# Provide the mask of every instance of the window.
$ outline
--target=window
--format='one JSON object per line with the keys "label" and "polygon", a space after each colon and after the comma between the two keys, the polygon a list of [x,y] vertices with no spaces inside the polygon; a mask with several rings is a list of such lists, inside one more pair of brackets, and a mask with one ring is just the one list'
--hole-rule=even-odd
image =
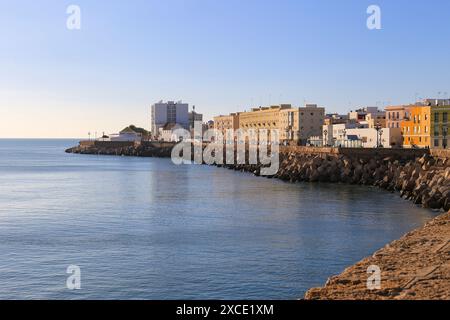
{"label": "window", "polygon": [[443,123],[447,123],[448,121],[448,114],[449,113],[445,112],[443,114]]}
{"label": "window", "polygon": [[437,123],[439,122],[439,113],[435,113],[434,116],[434,122]]}
{"label": "window", "polygon": [[439,147],[439,139],[434,139],[434,147]]}

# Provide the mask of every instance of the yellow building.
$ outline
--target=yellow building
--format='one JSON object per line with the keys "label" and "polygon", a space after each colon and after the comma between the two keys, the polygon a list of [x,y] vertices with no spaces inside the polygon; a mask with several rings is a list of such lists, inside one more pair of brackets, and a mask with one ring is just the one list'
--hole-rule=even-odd
{"label": "yellow building", "polygon": [[403,147],[408,148],[429,148],[432,142],[431,140],[432,136],[431,119],[431,106],[422,106],[412,105],[410,106],[405,106],[405,115],[404,120],[400,121],[400,125],[403,137]]}
{"label": "yellow building", "polygon": [[283,105],[273,106],[267,107],[253,108],[251,111],[247,112],[240,113],[239,122],[239,128],[244,130],[255,129],[265,129],[269,130],[274,129],[280,129],[280,111],[286,109],[291,109],[291,105],[285,104]]}
{"label": "yellow building", "polygon": [[431,147],[434,148],[449,148],[448,139],[449,117],[450,109],[450,105],[436,105],[431,107],[431,128],[430,132],[432,136],[432,140]]}

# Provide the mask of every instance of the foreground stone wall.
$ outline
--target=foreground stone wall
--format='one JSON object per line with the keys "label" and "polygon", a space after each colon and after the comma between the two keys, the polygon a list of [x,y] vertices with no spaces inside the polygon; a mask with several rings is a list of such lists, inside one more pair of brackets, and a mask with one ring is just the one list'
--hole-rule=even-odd
{"label": "foreground stone wall", "polygon": [[[450,213],[440,215],[428,223],[423,227],[408,233],[404,237],[389,244],[369,257],[346,269],[341,275],[330,277],[324,287],[311,289],[305,294],[305,299],[314,300],[428,300],[450,300]],[[370,266],[378,266],[381,272],[380,277],[380,285],[377,289],[368,287],[367,282],[369,275],[367,271]]]}

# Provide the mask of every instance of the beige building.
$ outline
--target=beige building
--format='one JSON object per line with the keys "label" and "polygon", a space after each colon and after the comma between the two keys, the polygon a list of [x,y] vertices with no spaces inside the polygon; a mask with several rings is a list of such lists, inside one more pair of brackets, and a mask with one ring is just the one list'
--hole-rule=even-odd
{"label": "beige building", "polygon": [[257,130],[264,129],[270,130],[279,129],[279,134],[280,142],[300,144],[305,145],[310,138],[314,136],[322,136],[322,127],[325,115],[325,109],[312,104],[307,105],[301,108],[294,108],[289,104],[284,104],[275,106],[255,108],[248,112],[239,113],[239,128],[245,131],[251,129]]}
{"label": "beige building", "polygon": [[284,109],[280,111],[280,142],[294,142],[295,144],[306,145],[312,137],[322,136],[322,127],[324,123],[325,115],[325,109],[313,104],[308,104],[304,107],[298,108]]}
{"label": "beige building", "polygon": [[226,131],[227,130],[237,130],[239,127],[239,113],[233,113],[229,115],[222,115],[215,117],[214,118],[214,129],[220,131],[225,137]]}
{"label": "beige building", "polygon": [[239,118],[239,128],[244,130],[255,129],[265,129],[269,130],[274,129],[280,129],[280,111],[286,109],[291,109],[291,104],[285,104],[283,105],[273,106],[267,107],[253,108],[251,111],[247,112],[240,113]]}
{"label": "beige building", "polygon": [[379,113],[370,113],[366,115],[366,121],[368,124],[368,128],[377,128],[375,127],[379,124],[381,128],[385,128],[387,126],[386,119],[386,113],[381,111],[377,112]]}
{"label": "beige building", "polygon": [[386,127],[389,128],[401,128],[401,122],[406,119],[408,111],[408,107],[406,106],[390,106],[385,108],[386,114]]}

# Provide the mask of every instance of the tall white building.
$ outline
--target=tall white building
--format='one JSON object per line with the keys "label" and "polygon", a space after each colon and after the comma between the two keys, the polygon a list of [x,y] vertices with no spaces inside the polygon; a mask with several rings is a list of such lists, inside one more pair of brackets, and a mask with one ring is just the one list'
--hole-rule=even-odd
{"label": "tall white building", "polygon": [[161,101],[156,103],[151,106],[151,132],[153,137],[158,136],[160,127],[161,129],[167,124],[177,124],[183,128],[189,131],[189,105],[180,101],[176,102],[172,101],[165,102]]}

